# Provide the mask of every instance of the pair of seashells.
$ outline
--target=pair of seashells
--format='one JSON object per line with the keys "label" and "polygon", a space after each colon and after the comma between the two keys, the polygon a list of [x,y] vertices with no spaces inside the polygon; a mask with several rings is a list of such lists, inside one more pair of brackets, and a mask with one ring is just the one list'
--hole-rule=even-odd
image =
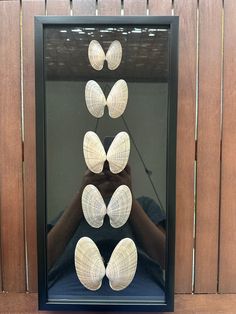
{"label": "pair of seashells", "polygon": [[105,267],[102,257],[95,243],[89,237],[82,237],[77,243],[75,250],[75,255],[74,257],[76,273],[80,281],[87,289],[95,291],[101,287],[103,278],[106,275],[109,280],[109,285],[113,290],[118,291],[125,289],[133,280],[137,267],[137,250],[135,244],[131,238],[124,238],[118,243],[113,251],[106,268]]}
{"label": "pair of seashells", "polygon": [[113,194],[107,207],[98,189],[94,185],[90,184],[84,188],[82,195],[82,208],[84,216],[89,225],[95,228],[100,228],[103,224],[104,218],[106,214],[109,216],[111,226],[114,228],[118,228],[124,225],[127,221],[129,217],[132,205],[132,195],[129,187],[125,185],[121,185],[117,188]]}
{"label": "pair of seashells", "polygon": [[88,110],[94,117],[99,118],[103,116],[105,107],[106,106],[108,107],[108,111],[111,118],[117,118],[121,116],[124,112],[126,108],[128,100],[128,87],[126,81],[120,78],[113,86],[107,98],[107,100],[101,88],[97,82],[93,80],[88,81],[85,88],[85,99]]}
{"label": "pair of seashells", "polygon": [[99,71],[102,70],[105,61],[107,61],[108,67],[109,70],[113,70],[117,69],[120,64],[122,57],[122,47],[119,41],[117,40],[113,41],[109,47],[109,48],[106,54],[105,54],[103,49],[99,42],[96,40],[92,40],[89,45],[88,50],[88,57],[91,65],[94,69]]}
{"label": "pair of seashells", "polygon": [[107,160],[109,164],[110,171],[115,174],[119,173],[119,172],[123,171],[127,164],[129,158],[130,150],[130,142],[129,135],[125,132],[120,132],[116,135],[109,148],[107,154],[99,138],[95,132],[89,131],[84,136],[83,144],[83,148],[84,158],[87,166],[92,172],[97,173],[101,173],[103,169],[105,160]]}

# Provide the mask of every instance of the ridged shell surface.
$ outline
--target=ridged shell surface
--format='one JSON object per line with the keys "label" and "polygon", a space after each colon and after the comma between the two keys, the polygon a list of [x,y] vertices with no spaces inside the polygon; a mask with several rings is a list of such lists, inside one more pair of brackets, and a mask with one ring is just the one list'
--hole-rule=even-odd
{"label": "ridged shell surface", "polygon": [[106,59],[108,64],[108,68],[111,70],[113,70],[117,69],[121,62],[122,56],[122,47],[119,41],[117,40],[116,40],[112,42],[106,54]]}
{"label": "ridged shell surface", "polygon": [[106,58],[104,51],[100,44],[97,40],[92,40],[89,45],[88,50],[88,57],[91,65],[94,69],[99,71],[102,70],[104,62]]}
{"label": "ridged shell surface", "polygon": [[106,105],[106,99],[102,90],[97,82],[93,80],[91,80],[87,82],[85,89],[85,99],[88,110],[94,117],[99,118],[103,116],[104,112],[104,108]]}
{"label": "ridged shell surface", "polygon": [[111,70],[115,70],[120,64],[122,57],[122,47],[119,41],[117,40],[113,41],[109,47],[107,53],[105,54],[103,49],[99,42],[96,40],[92,40],[89,45],[88,50],[88,57],[91,65],[94,69],[99,71],[103,69],[104,61],[106,60],[108,64],[108,68]]}
{"label": "ridged shell surface", "polygon": [[129,217],[132,205],[132,195],[130,190],[128,186],[124,185],[120,185],[113,194],[107,208],[107,215],[108,215],[110,219],[110,223],[113,228],[118,228],[124,225],[127,221]]}
{"label": "ridged shell surface", "polygon": [[137,267],[137,250],[135,244],[133,240],[129,238],[125,238],[120,241],[115,248],[111,256],[106,269],[106,276],[108,277],[110,286],[113,290],[118,291],[125,289],[132,281],[135,275]]}
{"label": "ridged shell surface", "polygon": [[126,108],[128,100],[128,87],[126,81],[122,79],[116,82],[113,86],[107,98],[107,104],[109,112],[110,117],[113,118],[117,118],[121,116],[124,112]]}
{"label": "ridged shell surface", "polygon": [[87,237],[82,237],[77,243],[75,250],[75,267],[77,275],[80,281],[87,289],[92,290],[98,290],[101,286],[103,277],[105,276],[105,269],[103,261],[99,251],[95,243],[91,239]]}
{"label": "ridged shell surface", "polygon": [[106,154],[103,146],[99,138],[95,132],[89,131],[84,135],[83,148],[84,158],[87,166],[91,171],[95,173],[99,173],[102,172],[105,160],[106,160]]}
{"label": "ridged shell surface", "polygon": [[130,142],[129,135],[125,132],[119,132],[114,139],[109,148],[107,155],[107,159],[109,163],[110,171],[115,174],[119,173],[124,170],[127,164],[129,158],[130,150]]}
{"label": "ridged shell surface", "polygon": [[95,228],[99,228],[103,225],[104,217],[107,214],[109,217],[111,226],[114,228],[118,228],[124,225],[127,221],[129,217],[132,205],[132,195],[130,190],[128,186],[124,185],[119,186],[115,191],[112,196],[109,203],[107,209],[103,199],[98,189],[94,185],[90,184],[84,188],[82,195],[82,208],[84,216],[89,225]]}
{"label": "ridged shell surface", "polygon": [[102,197],[99,191],[94,185],[90,184],[84,188],[82,195],[82,208],[84,216],[89,225],[90,225],[95,228],[99,228],[103,225],[104,217],[106,214],[106,206]]}

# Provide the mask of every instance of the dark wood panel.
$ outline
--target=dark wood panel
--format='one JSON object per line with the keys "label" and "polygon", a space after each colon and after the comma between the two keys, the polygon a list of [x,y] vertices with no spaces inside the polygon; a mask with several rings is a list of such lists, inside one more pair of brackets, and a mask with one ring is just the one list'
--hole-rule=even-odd
{"label": "dark wood panel", "polygon": [[24,200],[25,222],[26,247],[27,265],[27,270],[28,275],[27,290],[37,292],[37,252],[36,229],[36,167],[35,122],[35,84],[34,43],[34,15],[45,15],[45,0],[22,0],[22,24],[23,46],[23,84],[24,88],[23,92],[24,116]]}
{"label": "dark wood panel", "polygon": [[72,4],[73,8],[73,15],[96,15],[96,0],[73,0]]}
{"label": "dark wood panel", "polygon": [[172,4],[172,0],[149,0],[149,15],[171,15]]}
{"label": "dark wood panel", "polygon": [[0,188],[1,229],[2,273],[3,289],[6,291],[25,291],[25,263],[23,205],[22,166],[21,116],[20,86],[20,1],[0,1],[0,67],[0,124],[1,128],[0,137],[0,165],[1,169]]}
{"label": "dark wood panel", "polygon": [[222,0],[201,0],[199,3],[199,100],[198,111],[198,134],[197,157],[197,200],[196,223],[196,240],[195,263],[195,292],[200,293],[212,293],[217,292],[218,250],[219,207],[220,167],[221,114],[221,56],[222,40],[221,36],[222,28]]}
{"label": "dark wood panel", "polygon": [[70,0],[48,0],[46,1],[47,15],[70,15]]}
{"label": "dark wood panel", "polygon": [[192,290],[192,273],[193,237],[194,200],[194,171],[195,149],[195,140],[194,136],[195,130],[195,113],[196,91],[196,30],[197,22],[196,18],[197,10],[197,1],[177,0],[174,2],[175,15],[180,15],[179,48],[179,63],[178,116],[177,139],[177,168],[176,207],[176,286],[176,292],[190,293]]}
{"label": "dark wood panel", "polygon": [[[236,295],[224,294],[223,295],[217,294],[206,294],[186,295],[179,294],[175,296],[175,313],[184,314],[235,314],[236,302]],[[38,309],[37,294],[35,293],[11,293],[5,294],[0,294],[0,313],[23,313],[27,314],[32,313],[32,314],[41,313],[49,314],[50,313],[58,314],[63,312],[55,311],[51,312],[47,311],[42,312],[37,310]],[[83,314],[88,313],[92,314],[101,313],[103,312],[68,312],[67,310],[66,314],[73,313],[78,313]],[[112,313],[121,313],[113,311]],[[107,314],[111,314],[111,312],[106,312]],[[147,314],[147,312],[142,312],[143,314]],[[129,312],[131,314],[134,314],[134,312]],[[128,312],[124,312],[128,314]]]}
{"label": "dark wood panel", "polygon": [[224,2],[225,23],[224,32],[224,85],[223,112],[223,128],[222,151],[222,179],[221,202],[220,236],[220,252],[219,291],[222,293],[236,293],[236,206],[236,192],[235,188],[236,184],[236,164],[235,160],[236,152],[236,96],[236,53],[235,55],[236,47],[236,17],[236,2],[233,0],[228,0]]}
{"label": "dark wood panel", "polygon": [[121,15],[121,0],[98,0],[98,15],[106,15],[110,16],[115,15]]}
{"label": "dark wood panel", "polygon": [[124,0],[124,5],[123,3],[124,9],[124,15],[146,15],[147,11],[147,0]]}

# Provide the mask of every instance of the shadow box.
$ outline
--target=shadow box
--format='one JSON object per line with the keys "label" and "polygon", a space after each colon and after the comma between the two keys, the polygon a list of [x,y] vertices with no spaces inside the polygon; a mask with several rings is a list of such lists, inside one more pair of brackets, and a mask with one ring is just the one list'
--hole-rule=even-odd
{"label": "shadow box", "polygon": [[37,194],[38,273],[39,283],[39,310],[110,311],[172,311],[174,302],[175,209],[177,93],[178,29],[178,17],[81,17],[37,16],[35,20],[36,86]]}

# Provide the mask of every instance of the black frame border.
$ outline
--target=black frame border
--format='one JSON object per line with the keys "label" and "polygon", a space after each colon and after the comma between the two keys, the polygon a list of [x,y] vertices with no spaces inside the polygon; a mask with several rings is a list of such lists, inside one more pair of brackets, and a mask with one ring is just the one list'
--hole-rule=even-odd
{"label": "black frame border", "polygon": [[[37,202],[37,232],[38,254],[38,294],[39,310],[64,311],[117,311],[152,312],[156,311],[161,312],[173,311],[174,309],[175,243],[176,174],[176,150],[177,128],[178,68],[178,40],[179,18],[175,16],[81,16],[35,16],[35,77],[36,99],[36,150],[37,194],[36,198]],[[47,245],[46,232],[46,156],[45,133],[45,91],[44,68],[44,28],[51,25],[92,25],[96,26],[101,25],[145,25],[162,26],[169,27],[170,31],[169,54],[169,70],[170,72],[169,79],[167,135],[167,164],[166,197],[167,219],[167,243],[166,258],[168,256],[166,272],[166,303],[155,301],[156,302],[144,301],[135,303],[119,302],[107,303],[95,301],[89,301],[86,303],[61,302],[57,301],[53,302],[48,300],[47,293],[47,260],[46,243]]]}

